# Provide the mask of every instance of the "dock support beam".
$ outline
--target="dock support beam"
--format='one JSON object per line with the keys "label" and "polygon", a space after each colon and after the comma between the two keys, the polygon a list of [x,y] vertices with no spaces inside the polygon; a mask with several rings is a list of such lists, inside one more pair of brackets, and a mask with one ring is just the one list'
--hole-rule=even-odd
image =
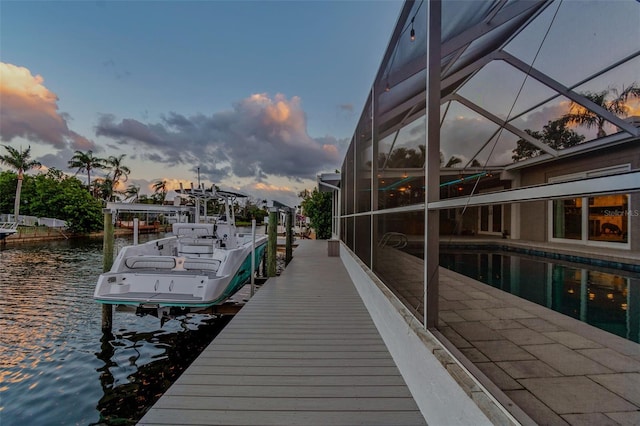
{"label": "dock support beam", "polygon": [[[104,211],[104,226],[103,249],[103,272],[106,272],[110,270],[113,263],[114,239],[114,235],[113,214],[111,210],[105,209]],[[113,309],[111,304],[102,304],[102,333],[111,333],[112,329],[113,315]]]}
{"label": "dock support beam", "polygon": [[294,237],[293,234],[293,209],[288,209],[286,217],[286,232],[285,255],[285,265],[288,265],[292,258],[292,250]]}
{"label": "dock support beam", "polygon": [[267,259],[267,277],[276,277],[277,238],[278,216],[278,212],[277,208],[270,208],[269,211],[268,236]]}

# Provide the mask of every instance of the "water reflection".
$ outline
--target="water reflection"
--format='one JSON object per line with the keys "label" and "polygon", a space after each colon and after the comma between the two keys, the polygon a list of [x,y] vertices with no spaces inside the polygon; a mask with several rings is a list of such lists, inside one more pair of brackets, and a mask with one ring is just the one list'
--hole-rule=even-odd
{"label": "water reflection", "polygon": [[[3,426],[33,424],[43,425],[132,424],[139,418],[227,323],[227,318],[216,319],[201,315],[189,315],[162,325],[155,317],[138,317],[130,313],[114,312],[113,335],[103,336],[100,328],[101,308],[92,299],[94,286],[102,267],[102,239],[89,239],[81,241],[64,241],[5,247],[0,253],[0,421]],[[115,246],[120,247],[129,243],[126,239],[117,239]]]}
{"label": "water reflection", "polygon": [[198,355],[225,326],[231,317],[213,318],[197,316],[182,318],[179,322],[184,332],[161,333],[157,332],[137,333],[127,332],[121,335],[105,335],[101,340],[101,351],[95,355],[105,364],[97,369],[104,393],[98,402],[96,407],[100,414],[99,421],[95,425],[110,425],[135,424],[168,388]]}

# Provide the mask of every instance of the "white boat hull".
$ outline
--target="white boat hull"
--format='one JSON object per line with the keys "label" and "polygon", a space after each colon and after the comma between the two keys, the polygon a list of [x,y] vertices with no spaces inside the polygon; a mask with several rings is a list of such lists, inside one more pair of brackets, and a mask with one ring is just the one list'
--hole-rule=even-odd
{"label": "white boat hull", "polygon": [[[188,237],[173,236],[134,246],[124,247],[117,256],[110,271],[100,275],[94,293],[94,298],[98,303],[137,306],[150,304],[159,307],[202,308],[222,303],[243,286],[250,279],[251,265],[252,241],[250,237],[236,237],[233,244],[228,244],[236,248],[219,247],[231,239],[222,240],[206,236]],[[262,235],[255,238],[255,268],[259,263],[266,246],[267,237]]]}

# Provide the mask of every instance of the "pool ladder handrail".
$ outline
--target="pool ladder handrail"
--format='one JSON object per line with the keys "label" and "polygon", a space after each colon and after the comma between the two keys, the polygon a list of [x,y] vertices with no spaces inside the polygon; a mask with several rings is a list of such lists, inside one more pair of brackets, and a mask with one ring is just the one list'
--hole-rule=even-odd
{"label": "pool ladder handrail", "polygon": [[390,247],[400,249],[406,247],[408,243],[408,239],[406,235],[402,233],[398,232],[386,232],[383,236],[379,242],[377,247],[383,248],[389,245]]}

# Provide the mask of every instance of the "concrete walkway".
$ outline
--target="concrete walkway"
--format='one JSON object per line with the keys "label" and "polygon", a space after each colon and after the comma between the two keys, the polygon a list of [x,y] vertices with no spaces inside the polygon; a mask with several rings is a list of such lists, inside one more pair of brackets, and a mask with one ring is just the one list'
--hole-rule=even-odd
{"label": "concrete walkway", "polygon": [[[249,302],[143,418],[139,425],[191,424],[198,425],[354,425],[422,425],[426,422],[358,294],[339,257],[327,257],[327,241],[302,240],[294,252],[294,258],[280,277],[269,279]],[[477,424],[479,419],[467,419],[469,424]],[[469,398],[459,404],[474,404]]]}

